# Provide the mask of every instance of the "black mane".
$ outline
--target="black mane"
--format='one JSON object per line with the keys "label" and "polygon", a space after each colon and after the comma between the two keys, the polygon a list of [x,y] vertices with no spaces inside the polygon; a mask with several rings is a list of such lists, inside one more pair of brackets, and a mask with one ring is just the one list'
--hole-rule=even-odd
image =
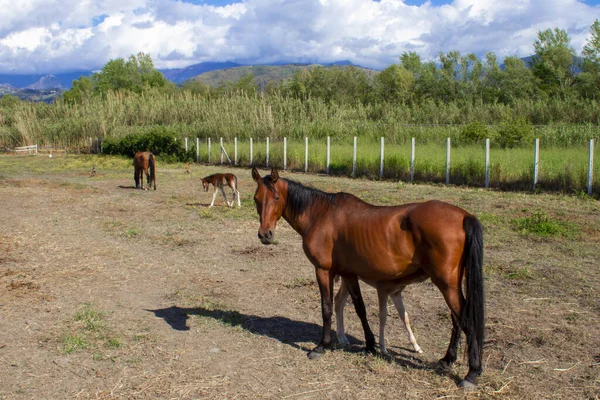
{"label": "black mane", "polygon": [[339,195],[343,195],[346,193],[330,193],[324,192],[315,188],[305,186],[298,182],[288,179],[284,179],[288,184],[288,192],[286,208],[291,218],[295,219],[303,214],[306,209],[316,201],[322,201],[329,205],[335,205],[336,199]]}

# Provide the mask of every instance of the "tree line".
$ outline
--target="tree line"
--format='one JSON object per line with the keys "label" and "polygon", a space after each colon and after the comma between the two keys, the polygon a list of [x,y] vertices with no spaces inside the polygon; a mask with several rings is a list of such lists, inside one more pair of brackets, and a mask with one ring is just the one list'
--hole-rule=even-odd
{"label": "tree line", "polygon": [[71,89],[63,94],[63,102],[78,103],[97,95],[103,96],[109,91],[125,91],[138,94],[152,92],[171,94],[180,91],[188,91],[194,94],[207,97],[239,95],[276,95],[304,100],[319,99],[327,103],[348,104],[371,104],[386,102],[417,105],[430,101],[447,103],[498,104],[512,105],[521,100],[549,102],[558,101],[598,100],[600,89],[600,22],[596,19],[590,28],[590,36],[579,57],[575,51],[565,30],[557,28],[539,31],[533,46],[534,54],[526,60],[513,56],[505,57],[501,65],[495,53],[487,53],[483,60],[472,53],[464,55],[457,51],[440,52],[436,60],[424,62],[416,52],[404,52],[398,61],[371,77],[364,69],[353,67],[335,68],[309,67],[296,71],[292,78],[278,82],[257,83],[253,75],[249,74],[234,82],[223,83],[217,87],[210,87],[198,80],[190,80],[179,87],[168,81],[154,67],[149,55],[141,53],[126,60],[121,58],[109,61],[98,73],[74,81]]}

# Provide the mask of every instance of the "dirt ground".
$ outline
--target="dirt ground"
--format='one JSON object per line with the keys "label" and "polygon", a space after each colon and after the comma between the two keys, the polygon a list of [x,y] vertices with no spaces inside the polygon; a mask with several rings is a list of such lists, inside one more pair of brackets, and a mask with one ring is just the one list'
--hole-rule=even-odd
{"label": "dirt ground", "polygon": [[[281,175],[327,191],[348,191],[376,204],[396,204],[437,198],[459,205],[479,216],[486,230],[486,337],[483,372],[478,390],[465,394],[455,386],[468,369],[462,342],[458,364],[449,373],[438,370],[436,361],[444,355],[451,329],[449,314],[438,290],[429,282],[410,286],[404,293],[405,304],[423,354],[413,353],[395,309],[390,303],[387,333],[389,359],[362,354],[363,332],[351,305],[346,308],[346,329],[353,345],[331,351],[319,360],[309,360],[306,354],[320,338],[321,320],[319,296],[313,268],[303,254],[300,236],[283,221],[277,226],[277,246],[263,246],[257,238],[258,220],[252,199],[255,186],[248,170],[193,165],[189,175],[181,165],[159,165],[157,191],[133,190],[133,171],[128,160],[63,155],[52,158],[0,156],[0,399],[116,399],[127,398],[196,399],[268,399],[499,398],[600,398],[600,203],[596,200],[553,194],[500,193],[477,189],[345,179],[285,172]],[[514,231],[510,220],[542,207],[553,217],[571,224],[574,235],[542,239]],[[242,208],[228,209],[219,196],[213,209],[208,208],[212,195],[201,191],[200,177],[223,170],[239,175]],[[376,293],[370,287],[362,286],[372,328],[378,330]],[[97,175],[89,176],[93,164]]]}

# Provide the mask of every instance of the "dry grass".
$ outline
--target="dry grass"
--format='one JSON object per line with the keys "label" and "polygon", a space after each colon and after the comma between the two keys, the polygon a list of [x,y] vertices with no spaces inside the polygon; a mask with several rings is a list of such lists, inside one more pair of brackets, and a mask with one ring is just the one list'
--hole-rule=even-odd
{"label": "dry grass", "polygon": [[[0,157],[0,202],[3,206],[0,228],[0,289],[0,336],[0,399],[42,398],[201,398],[354,399],[407,398],[411,399],[466,398],[538,399],[543,398],[597,398],[600,391],[600,290],[599,249],[600,235],[600,204],[594,200],[562,195],[512,193],[429,185],[412,185],[286,173],[290,177],[328,191],[349,191],[375,204],[395,204],[436,198],[457,204],[480,216],[485,228],[487,314],[484,371],[478,390],[466,395],[455,386],[467,367],[464,355],[448,374],[437,371],[436,362],[444,353],[450,335],[450,320],[439,291],[429,282],[409,287],[403,294],[414,332],[425,353],[420,356],[410,351],[402,324],[391,307],[387,334],[390,359],[362,355],[362,329],[351,307],[347,307],[346,322],[352,345],[348,349],[329,352],[319,361],[308,360],[305,354],[319,338],[321,320],[318,290],[314,284],[314,272],[303,253],[299,236],[284,222],[277,229],[279,245],[264,247],[256,240],[257,216],[251,200],[254,186],[248,170],[236,169],[243,203],[239,210],[218,206],[207,210],[212,194],[200,191],[199,178],[224,168],[193,166],[191,175],[180,165],[159,165],[158,191],[133,191],[130,163],[118,159],[63,156],[53,159],[37,157]],[[540,236],[515,230],[513,220],[530,216],[542,208],[549,219],[573,228],[573,235]],[[373,289],[363,288],[373,330],[377,330],[377,300]],[[87,343],[66,355],[62,346],[66,333]],[[93,178],[87,173],[93,162],[99,174]]]}

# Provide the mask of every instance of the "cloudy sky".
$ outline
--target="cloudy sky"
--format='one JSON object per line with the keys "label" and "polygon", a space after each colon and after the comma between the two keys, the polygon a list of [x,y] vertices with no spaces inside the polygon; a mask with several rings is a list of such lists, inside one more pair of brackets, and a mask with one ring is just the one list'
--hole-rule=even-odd
{"label": "cloudy sky", "polygon": [[589,35],[589,27],[600,15],[600,0],[296,0],[0,0],[0,73],[50,73],[99,69],[110,59],[125,57],[142,51],[150,54],[157,68],[178,68],[205,61],[232,61],[244,64],[258,64],[278,62],[328,62],[346,60],[365,67],[383,68],[395,62],[403,51],[417,51],[425,61],[434,59],[439,51],[457,50],[463,53],[473,52],[481,57],[488,51],[494,52],[500,59],[508,55],[526,56],[533,53],[533,43],[539,30],[557,27],[567,30],[576,51],[580,53]]}

